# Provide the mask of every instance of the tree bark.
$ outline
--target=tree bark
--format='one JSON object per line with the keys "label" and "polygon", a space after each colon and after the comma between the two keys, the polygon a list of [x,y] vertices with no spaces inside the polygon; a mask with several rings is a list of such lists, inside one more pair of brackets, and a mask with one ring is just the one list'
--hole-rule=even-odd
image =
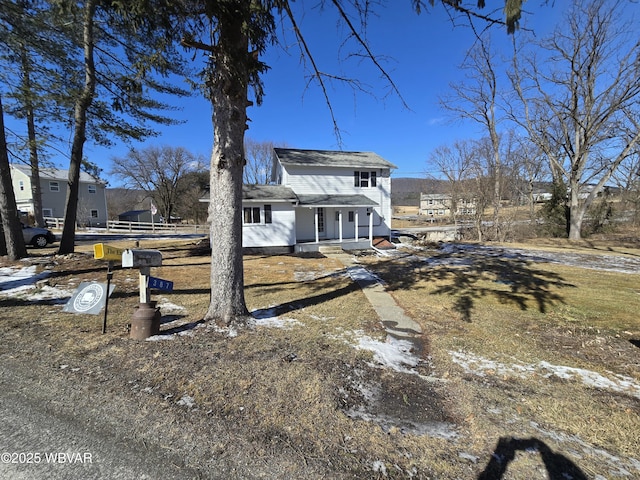
{"label": "tree bark", "polygon": [[25,96],[25,114],[27,122],[27,126],[29,153],[31,172],[31,188],[33,203],[33,213],[36,227],[45,227],[42,210],[42,201],[40,177],[37,140],[36,134],[34,105],[32,100],[31,63],[24,44],[22,44],[20,53],[21,57],[21,64],[23,76],[23,85]]}
{"label": "tree bark", "polygon": [[27,256],[26,248],[22,234],[22,228],[20,223],[19,214],[14,193],[6,142],[4,122],[4,112],[2,106],[2,101],[0,96],[0,213],[4,234],[6,253],[11,261],[16,260]]}
{"label": "tree bark", "polygon": [[84,8],[83,21],[83,38],[85,81],[83,90],[76,102],[74,110],[74,132],[69,166],[67,192],[63,229],[58,253],[63,254],[73,253],[75,246],[75,233],[78,205],[79,183],[84,144],[86,136],[87,111],[91,104],[95,95],[96,80],[94,58],[94,31],[93,26],[96,7],[96,0],[87,0]]}
{"label": "tree bark", "polygon": [[246,113],[249,76],[247,66],[248,40],[242,29],[243,17],[239,15],[220,18],[218,47],[214,54],[216,68],[212,75],[210,98],[213,108],[214,145],[211,159],[210,176],[210,199],[209,212],[211,248],[211,302],[204,318],[226,326],[245,324],[249,314],[245,303],[242,240],[242,190],[244,155],[244,135],[247,119]]}

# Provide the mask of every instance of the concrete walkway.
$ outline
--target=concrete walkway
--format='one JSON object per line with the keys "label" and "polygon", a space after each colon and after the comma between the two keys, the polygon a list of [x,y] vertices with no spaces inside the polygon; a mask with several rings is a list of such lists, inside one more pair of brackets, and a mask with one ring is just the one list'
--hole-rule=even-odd
{"label": "concrete walkway", "polygon": [[422,330],[419,324],[405,314],[404,310],[398,305],[393,298],[386,290],[381,279],[377,277],[363,267],[354,263],[352,255],[343,252],[339,253],[328,252],[323,254],[330,258],[334,258],[338,260],[347,267],[347,271],[352,279],[359,285],[380,319],[387,332],[395,337],[402,338],[410,338],[421,334]]}

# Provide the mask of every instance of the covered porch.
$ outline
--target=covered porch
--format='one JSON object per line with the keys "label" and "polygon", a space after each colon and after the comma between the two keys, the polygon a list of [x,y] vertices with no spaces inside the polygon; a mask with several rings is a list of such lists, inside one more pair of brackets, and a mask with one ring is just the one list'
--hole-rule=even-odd
{"label": "covered porch", "polygon": [[370,248],[374,237],[374,222],[376,202],[363,195],[298,195],[299,201],[296,206],[296,251],[319,251],[320,247],[328,247],[333,246],[348,250],[363,249]]}

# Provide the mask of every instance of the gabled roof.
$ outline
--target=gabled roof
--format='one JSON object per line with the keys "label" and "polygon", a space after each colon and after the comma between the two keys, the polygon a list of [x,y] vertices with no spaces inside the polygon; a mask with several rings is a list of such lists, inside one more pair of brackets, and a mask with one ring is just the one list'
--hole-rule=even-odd
{"label": "gabled roof", "polygon": [[[68,170],[64,170],[52,168],[39,168],[40,179],[65,181],[68,180]],[[106,183],[103,180],[96,178],[85,172],[80,172],[80,182],[89,183],[102,184]],[[31,176],[31,170],[30,166],[21,164],[11,164],[12,167],[29,177]]]}
{"label": "gabled roof", "polygon": [[296,149],[274,148],[275,155],[282,165],[311,166],[346,167],[353,168],[385,168],[394,169],[398,167],[373,152],[354,152],[322,150],[308,150]]}

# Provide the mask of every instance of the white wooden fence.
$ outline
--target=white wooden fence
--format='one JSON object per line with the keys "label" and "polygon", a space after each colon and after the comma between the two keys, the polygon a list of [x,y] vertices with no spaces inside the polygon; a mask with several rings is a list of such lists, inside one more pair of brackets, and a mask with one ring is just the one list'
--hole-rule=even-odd
{"label": "white wooden fence", "polygon": [[[109,232],[145,233],[174,234],[196,234],[209,235],[209,225],[183,224],[171,224],[144,222],[108,221],[106,225],[90,226],[84,227],[87,229],[100,229]],[[49,227],[58,230],[63,228],[64,222],[64,218],[47,217],[43,218]]]}

